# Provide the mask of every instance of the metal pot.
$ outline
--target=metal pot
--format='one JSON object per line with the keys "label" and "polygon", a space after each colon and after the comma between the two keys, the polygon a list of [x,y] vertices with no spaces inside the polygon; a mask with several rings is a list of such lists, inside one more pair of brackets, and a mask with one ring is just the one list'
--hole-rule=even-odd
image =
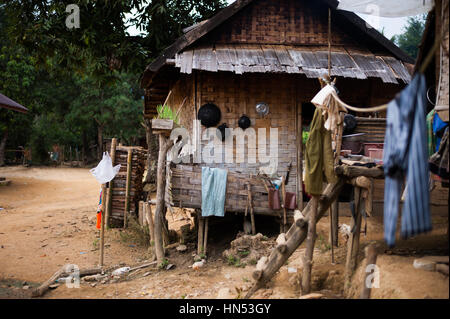
{"label": "metal pot", "polygon": [[358,133],[356,134],[346,135],[342,137],[342,147],[340,148],[347,150],[351,150],[353,155],[354,154],[359,154],[363,151],[364,147],[363,142],[363,136],[367,133]]}

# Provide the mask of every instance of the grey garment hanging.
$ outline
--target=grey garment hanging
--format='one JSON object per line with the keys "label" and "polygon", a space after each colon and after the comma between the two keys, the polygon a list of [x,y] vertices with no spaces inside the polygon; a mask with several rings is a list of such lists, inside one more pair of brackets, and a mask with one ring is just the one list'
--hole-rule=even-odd
{"label": "grey garment hanging", "polygon": [[429,172],[428,165],[427,135],[425,115],[426,107],[426,84],[424,75],[420,74],[415,76],[409,85],[388,105],[384,154],[383,158],[385,177],[384,226],[385,232],[384,236],[388,246],[393,246],[395,242],[395,236],[400,197],[401,186],[406,175],[406,183],[408,190],[404,203],[402,214],[401,235],[405,238],[428,231],[432,229],[429,202],[428,179]]}

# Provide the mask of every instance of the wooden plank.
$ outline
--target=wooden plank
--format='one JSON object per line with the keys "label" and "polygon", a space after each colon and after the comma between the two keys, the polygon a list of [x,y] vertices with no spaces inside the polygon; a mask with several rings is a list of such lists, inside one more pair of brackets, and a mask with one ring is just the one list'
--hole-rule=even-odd
{"label": "wooden plank", "polygon": [[151,123],[152,125],[152,129],[157,130],[172,130],[174,126],[173,121],[174,120],[164,119],[152,119]]}

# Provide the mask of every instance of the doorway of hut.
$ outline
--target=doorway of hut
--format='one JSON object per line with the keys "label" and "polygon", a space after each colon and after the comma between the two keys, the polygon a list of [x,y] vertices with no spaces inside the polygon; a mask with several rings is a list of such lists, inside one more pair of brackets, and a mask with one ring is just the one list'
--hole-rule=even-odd
{"label": "doorway of hut", "polygon": [[[250,213],[246,217],[241,213],[226,212],[224,217],[220,217],[212,216],[208,217],[208,228],[207,251],[208,260],[214,260],[222,258],[224,251],[230,248],[230,243],[239,236],[246,234],[251,235],[251,229],[245,229],[244,222],[245,220],[250,225]],[[275,237],[280,233],[280,227],[281,219],[277,217],[259,214],[255,214],[256,233],[260,233],[268,238]],[[195,212],[192,216],[195,221],[195,230],[197,233],[198,219]]]}

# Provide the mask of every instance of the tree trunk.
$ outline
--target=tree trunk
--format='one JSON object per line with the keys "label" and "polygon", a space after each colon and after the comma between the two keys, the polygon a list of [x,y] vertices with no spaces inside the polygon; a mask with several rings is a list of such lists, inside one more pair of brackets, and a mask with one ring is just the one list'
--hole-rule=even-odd
{"label": "tree trunk", "polygon": [[98,139],[97,144],[98,142],[97,151],[97,159],[99,162],[102,158],[103,150],[103,125],[100,125],[98,122],[97,125],[97,135]]}
{"label": "tree trunk", "polygon": [[155,232],[154,230],[155,240],[155,250],[158,263],[162,263],[164,258],[163,231],[165,215],[165,202],[164,197],[165,193],[166,177],[165,171],[166,167],[166,155],[168,150],[170,146],[168,139],[161,134],[159,136],[159,144],[160,148],[159,152],[157,174],[157,184],[156,207],[154,223]]}
{"label": "tree trunk", "polygon": [[5,164],[5,153],[6,143],[8,136],[8,130],[6,130],[3,135],[2,139],[0,142],[0,166],[6,165]]}

